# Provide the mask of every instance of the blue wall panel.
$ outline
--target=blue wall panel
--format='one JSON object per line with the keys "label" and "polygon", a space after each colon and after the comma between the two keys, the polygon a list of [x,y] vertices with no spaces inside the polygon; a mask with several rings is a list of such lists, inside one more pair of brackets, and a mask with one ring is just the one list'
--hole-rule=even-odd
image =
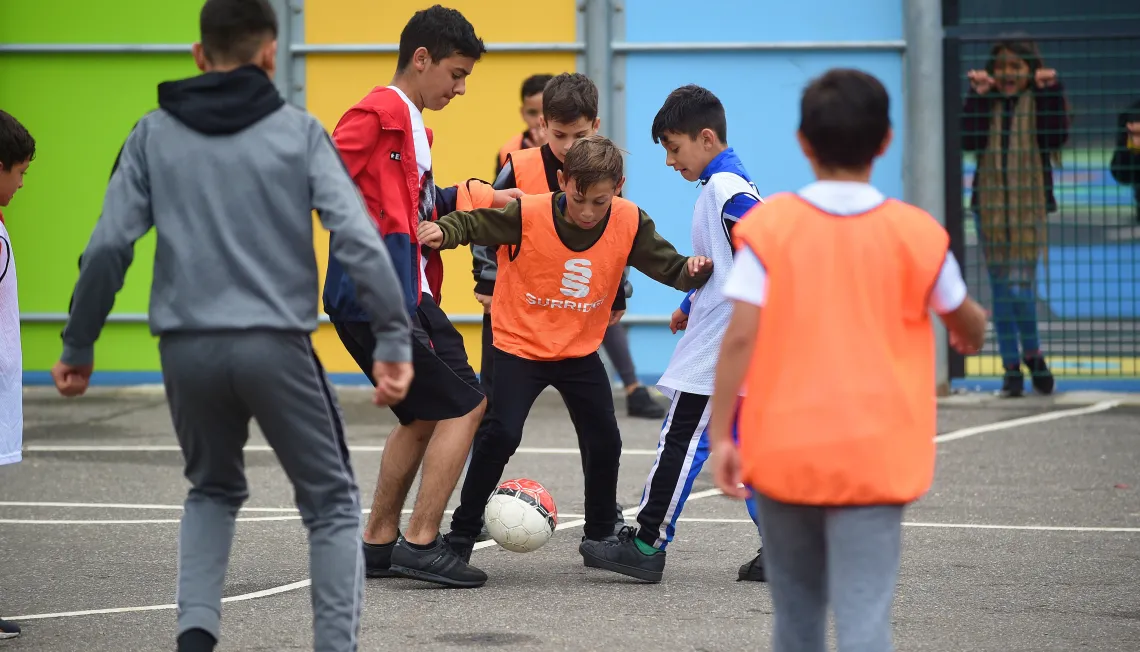
{"label": "blue wall panel", "polygon": [[711,2],[693,2],[689,0],[627,0],[625,4],[627,17],[626,40],[640,42],[713,42],[891,40],[901,39],[903,32],[902,0],[798,0],[794,2],[775,2],[771,0],[715,0]]}
{"label": "blue wall panel", "polygon": [[[810,80],[834,66],[863,69],[879,78],[890,92],[895,141],[876,167],[872,182],[889,196],[902,198],[903,123],[904,111],[902,55],[898,53],[805,51],[793,52],[633,53],[627,57],[626,90],[627,182],[623,193],[653,216],[659,232],[683,253],[690,253],[691,208],[700,190],[664,165],[665,150],[650,139],[651,121],[670,90],[692,82],[713,90],[726,106],[729,138],[764,196],[799,188],[812,180],[812,173],[795,140],[800,94]],[[823,41],[901,39],[902,0],[863,0],[856,4],[842,0],[810,0],[792,4],[727,0],[701,5],[701,11],[694,11],[692,2],[635,0],[628,2],[627,41]],[[654,382],[664,369],[679,337],[661,326],[631,326],[630,342],[638,372],[645,381]],[[635,289],[628,313],[639,315],[670,315],[683,294],[660,285],[634,270]],[[684,33],[675,28],[684,23]]]}

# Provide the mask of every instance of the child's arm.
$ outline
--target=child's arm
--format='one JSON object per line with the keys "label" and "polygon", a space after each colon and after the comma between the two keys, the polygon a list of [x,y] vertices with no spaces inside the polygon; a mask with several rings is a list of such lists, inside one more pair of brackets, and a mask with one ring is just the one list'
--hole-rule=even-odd
{"label": "child's arm", "polygon": [[723,337],[716,370],[710,420],[710,446],[713,452],[714,480],[725,495],[747,499],[749,491],[741,486],[739,454],[732,438],[732,424],[740,391],[750,364],[757,334],[761,324],[761,313],[766,297],[767,286],[766,271],[757,256],[749,249],[742,249],[734,256],[734,263],[723,290],[724,296],[733,301],[733,312]]}
{"label": "child's arm", "polygon": [[63,348],[60,363],[75,373],[75,368],[86,368],[84,387],[94,361],[94,345],[114,304],[116,295],[122,288],[126,272],[132,262],[134,243],[153,227],[149,181],[145,156],[146,121],[140,121],[128,136],[123,146],[107,189],[101,214],[81,258],[81,268],[74,290],[69,318],[62,332]]}
{"label": "child's arm", "polygon": [[961,353],[969,355],[978,352],[984,344],[987,317],[983,308],[975,301],[968,296],[967,288],[959,266],[953,254],[948,252],[929,300],[929,306],[942,320],[949,332],[951,345]]}
{"label": "child's arm", "polygon": [[711,261],[704,259],[707,264],[702,266],[700,270],[692,273],[690,262],[700,257],[691,258],[680,255],[671,244],[657,233],[652,219],[642,210],[640,214],[640,223],[628,261],[630,265],[658,282],[682,291],[692,290],[702,287],[711,275]]}
{"label": "child's arm", "polygon": [[483,245],[518,245],[521,241],[521,204],[516,200],[509,203],[501,209],[483,208],[467,211],[456,211],[444,216],[433,222],[424,222],[419,225],[418,237],[421,244],[437,249],[449,249],[471,243]]}

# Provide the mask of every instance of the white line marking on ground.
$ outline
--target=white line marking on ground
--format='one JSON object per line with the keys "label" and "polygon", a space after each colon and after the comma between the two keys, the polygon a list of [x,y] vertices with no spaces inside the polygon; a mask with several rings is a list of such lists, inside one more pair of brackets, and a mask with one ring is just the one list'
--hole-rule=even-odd
{"label": "white line marking on ground", "polygon": [[[180,524],[181,518],[170,518],[166,519],[0,519],[0,524],[43,525],[117,525],[140,524]],[[182,510],[180,505],[142,505],[120,504],[78,503],[41,503],[6,501],[0,501],[0,507],[8,506],[29,507],[67,507],[98,508]],[[236,518],[236,522],[264,522],[301,520],[296,508],[242,508],[241,512],[292,512],[292,514],[279,516],[241,517]],[[580,518],[584,515],[567,513],[560,515],[567,518]],[[412,509],[404,509],[401,514],[412,514]],[[361,514],[366,515],[370,513],[371,509],[364,509]],[[451,514],[454,510],[446,510],[444,514]]]}
{"label": "white line marking on ground", "polygon": [[[23,447],[23,453],[71,452],[181,452],[180,447],[175,445],[41,445],[31,444]],[[579,448],[538,447],[521,447],[516,450],[516,454],[565,455],[580,455]],[[350,453],[371,453],[382,452],[384,447],[380,445],[349,445]],[[656,449],[623,449],[623,455],[647,456],[656,455]],[[266,445],[248,445],[242,451],[247,452],[272,452],[272,448]]]}
{"label": "white line marking on ground", "polygon": [[[148,510],[175,510],[179,511],[183,510],[183,505],[143,504],[98,503],[58,502],[38,502],[0,501],[0,507],[43,507],[76,508],[115,509]],[[241,512],[269,512],[296,513],[297,509],[293,507],[272,508],[268,507],[242,507]]]}
{"label": "white line marking on ground", "polygon": [[[24,616],[4,617],[11,621],[21,621],[51,619],[95,615],[128,613],[145,611],[168,610],[175,610],[178,605],[169,604],[137,607],[113,608],[41,614]],[[261,591],[223,598],[222,603],[246,601],[293,591],[309,587],[312,579],[307,579]],[[692,501],[721,494],[718,489],[710,489],[691,494],[688,500]],[[585,520],[574,520],[558,524],[557,530],[560,530],[583,525]],[[493,540],[475,543],[475,550],[497,545]],[[624,510],[623,515],[630,516],[636,513],[637,507]],[[564,516],[578,516],[568,514]]]}
{"label": "white line marking on ground", "polygon": [[1099,402],[1086,407],[1048,412],[1020,418],[966,428],[951,432],[935,437],[935,443],[943,443],[982,434],[1061,419],[1106,411],[1121,405],[1119,399]]}
{"label": "white line marking on ground", "polygon": [[[1024,525],[956,523],[904,522],[903,525],[907,527],[936,528],[963,529],[1012,530],[1064,532],[1096,532],[1140,533],[1140,527],[1095,527],[1073,526],[1046,526]],[[753,525],[753,521],[749,519],[731,518],[693,518],[681,517],[678,522],[728,524],[744,524]]]}
{"label": "white line marking on ground", "polygon": [[[1088,407],[1050,412],[1028,417],[991,423],[946,433],[935,438],[936,443],[951,441],[989,432],[999,431],[1015,427],[1109,410],[1118,405],[1120,401],[1103,401]],[[50,614],[42,614],[6,618],[13,621],[69,617],[74,616],[123,613],[169,609],[175,609],[177,605],[157,605],[153,606],[118,608]],[[267,590],[225,598],[222,602],[232,602],[249,600],[292,591],[310,586],[312,580],[308,579]],[[720,495],[720,490],[710,489],[690,495],[688,502],[711,496]],[[584,524],[580,519],[561,524],[558,529],[568,528]],[[476,543],[476,548],[480,549],[496,545],[493,541]],[[624,514],[630,516],[637,512],[635,508],[625,510]],[[530,449],[535,450],[578,450],[576,449]],[[638,454],[628,450],[623,450],[623,454]],[[655,449],[648,454],[656,454]]]}

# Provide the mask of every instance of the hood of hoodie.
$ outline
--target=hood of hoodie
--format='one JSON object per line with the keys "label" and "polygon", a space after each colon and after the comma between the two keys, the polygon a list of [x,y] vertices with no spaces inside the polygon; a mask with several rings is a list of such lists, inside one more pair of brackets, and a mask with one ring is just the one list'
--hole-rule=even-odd
{"label": "hood of hoodie", "polygon": [[200,133],[210,135],[225,135],[240,132],[279,109],[285,102],[267,74],[257,66],[250,65],[226,72],[211,72],[187,79],[161,83],[158,87],[158,105],[188,127]]}

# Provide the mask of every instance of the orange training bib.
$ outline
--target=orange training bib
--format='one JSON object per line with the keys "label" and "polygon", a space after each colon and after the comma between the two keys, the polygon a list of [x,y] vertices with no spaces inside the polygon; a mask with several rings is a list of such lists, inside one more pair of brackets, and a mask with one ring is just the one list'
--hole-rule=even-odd
{"label": "orange training bib", "polygon": [[547,361],[583,357],[596,352],[602,343],[616,292],[620,291],[622,275],[638,229],[640,211],[633,202],[615,197],[601,238],[589,249],[579,252],[567,248],[558,236],[555,225],[554,193],[520,197],[522,221],[521,243],[512,261],[510,253],[514,247],[500,246],[498,250],[498,273],[491,311],[494,345],[504,352],[527,359]]}
{"label": "orange training bib", "polygon": [[948,234],[931,216],[917,208],[891,199],[862,215],[832,216],[793,194],[781,194],[754,208],[733,232],[736,242],[753,250],[766,268],[768,287],[741,410],[740,438],[744,481],[769,498],[794,504],[825,505],[903,504],[922,496],[932,483],[935,459],[936,409],[934,340],[928,300],[948,251]]}

